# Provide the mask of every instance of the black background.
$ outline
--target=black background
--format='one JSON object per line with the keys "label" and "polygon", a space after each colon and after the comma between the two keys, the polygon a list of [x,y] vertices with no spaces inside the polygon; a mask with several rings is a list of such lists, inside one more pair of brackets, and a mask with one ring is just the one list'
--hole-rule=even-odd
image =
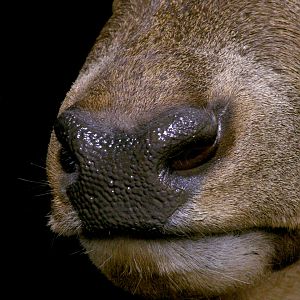
{"label": "black background", "polygon": [[1,137],[2,177],[3,175],[1,220],[2,226],[1,245],[5,252],[2,256],[2,274],[5,278],[3,287],[8,289],[9,300],[14,296],[44,298],[48,296],[58,297],[62,296],[103,299],[133,299],[132,297],[112,286],[90,262],[75,239],[60,237],[51,232],[47,225],[47,215],[50,210],[50,189],[46,183],[45,161],[50,133],[60,105],[71,85],[75,80],[86,57],[101,29],[111,14],[111,1],[77,2],[64,2],[42,1],[34,3],[23,2],[17,3],[12,2],[1,9],[1,92]]}

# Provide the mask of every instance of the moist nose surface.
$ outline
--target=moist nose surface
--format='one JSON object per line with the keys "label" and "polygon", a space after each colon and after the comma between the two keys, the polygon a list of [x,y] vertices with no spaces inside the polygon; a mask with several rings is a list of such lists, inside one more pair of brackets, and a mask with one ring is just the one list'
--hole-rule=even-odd
{"label": "moist nose surface", "polygon": [[191,109],[178,110],[159,117],[149,124],[142,125],[137,129],[127,133],[117,128],[106,127],[104,122],[95,117],[87,116],[85,112],[75,109],[70,109],[59,116],[55,126],[55,133],[62,146],[62,154],[69,159],[71,168],[66,172],[71,174],[77,172],[76,178],[66,189],[67,195],[82,221],[84,230],[91,233],[104,232],[151,232],[161,231],[165,223],[175,210],[188,199],[188,193],[182,189],[165,185],[163,175],[167,170],[166,163],[176,147],[195,137],[201,131],[208,131],[207,122],[215,122],[210,118],[204,115],[202,111]]}

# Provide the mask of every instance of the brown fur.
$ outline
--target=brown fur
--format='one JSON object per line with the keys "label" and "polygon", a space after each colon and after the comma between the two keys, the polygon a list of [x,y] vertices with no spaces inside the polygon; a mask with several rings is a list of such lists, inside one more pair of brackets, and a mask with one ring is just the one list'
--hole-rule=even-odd
{"label": "brown fur", "polygon": [[120,128],[130,129],[140,122],[146,122],[162,111],[174,106],[191,105],[210,108],[223,107],[224,127],[217,160],[206,169],[202,187],[196,187],[193,199],[181,207],[169,218],[166,230],[174,234],[183,232],[191,238],[156,240],[122,238],[107,240],[91,240],[81,235],[81,222],[61,189],[61,181],[65,179],[57,158],[60,146],[53,135],[49,146],[48,173],[54,196],[50,224],[52,229],[59,234],[70,235],[77,234],[91,259],[100,270],[117,285],[131,292],[152,298],[167,297],[176,298],[219,297],[223,299],[300,299],[300,291],[300,226],[300,1],[276,0],[250,1],[227,0],[195,1],[140,0],[114,2],[114,14],[103,30],[79,75],[61,107],[60,112],[73,105],[93,111],[101,111]]}

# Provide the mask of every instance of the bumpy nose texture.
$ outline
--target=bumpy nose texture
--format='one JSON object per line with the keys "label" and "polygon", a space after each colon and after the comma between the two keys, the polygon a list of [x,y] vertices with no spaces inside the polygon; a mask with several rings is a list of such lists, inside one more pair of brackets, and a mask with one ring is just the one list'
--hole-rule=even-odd
{"label": "bumpy nose texture", "polygon": [[83,223],[84,230],[89,233],[128,232],[126,231],[147,232],[162,231],[165,223],[175,210],[187,200],[189,196],[188,192],[183,189],[168,185],[163,179],[165,173],[169,172],[170,157],[175,157],[188,145],[196,139],[205,140],[209,137],[215,139],[217,131],[217,123],[215,117],[203,110],[191,108],[182,108],[162,114],[149,123],[140,126],[129,133],[113,127],[113,120],[105,120],[100,117],[78,109],[71,108],[60,115],[55,125],[55,133],[62,146],[61,155],[66,172],[74,179],[66,189],[68,197]]}

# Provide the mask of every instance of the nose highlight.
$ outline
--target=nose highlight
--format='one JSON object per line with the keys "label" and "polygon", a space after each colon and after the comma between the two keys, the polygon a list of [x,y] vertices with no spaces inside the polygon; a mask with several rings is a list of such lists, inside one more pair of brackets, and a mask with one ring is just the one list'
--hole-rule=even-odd
{"label": "nose highlight", "polygon": [[[188,199],[189,193],[180,187],[169,186],[163,179],[166,174],[196,167],[204,161],[208,156],[210,149],[214,148],[217,134],[217,121],[213,114],[201,109],[189,108],[181,108],[163,113],[146,124],[139,125],[134,130],[127,132],[109,125],[113,122],[100,115],[96,116],[82,110],[71,108],[60,115],[55,125],[55,133],[62,146],[60,157],[60,161],[65,172],[70,175],[73,179],[66,188],[67,195],[82,221],[84,229],[88,233],[127,232],[150,232],[163,231],[164,224],[174,211]],[[76,173],[76,180],[74,180],[74,173]]]}

